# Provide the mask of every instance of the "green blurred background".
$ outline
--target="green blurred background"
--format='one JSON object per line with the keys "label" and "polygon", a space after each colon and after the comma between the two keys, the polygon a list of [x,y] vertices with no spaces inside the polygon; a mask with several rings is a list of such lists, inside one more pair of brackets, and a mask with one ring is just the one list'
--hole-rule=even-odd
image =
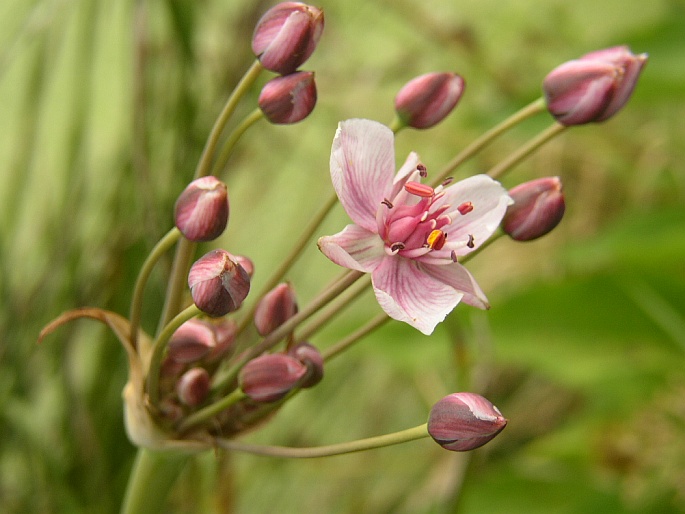
{"label": "green blurred background", "polygon": [[[469,265],[494,306],[487,314],[461,305],[429,339],[405,325],[391,322],[329,365],[323,384],[288,404],[266,429],[245,438],[256,442],[302,446],[331,443],[403,429],[424,422],[431,403],[469,383],[478,385],[510,420],[509,426],[495,441],[466,459],[426,440],[366,453],[320,460],[288,461],[246,455],[206,454],[188,466],[172,496],[169,512],[304,513],[542,513],[685,512],[685,174],[685,52],[685,6],[681,1],[449,0],[320,0],[327,16],[324,35],[316,53],[302,68],[316,70],[319,100],[315,113],[296,127],[275,127],[262,122],[244,136],[226,170],[232,209],[228,231],[214,244],[254,258],[256,290],[331,189],[328,173],[329,150],[337,121],[355,116],[390,122],[394,94],[409,78],[428,71],[455,70],[467,79],[467,92],[456,112],[432,131],[403,131],[397,138],[398,161],[413,149],[434,172],[482,132],[540,95],[540,81],[553,66],[592,50],[623,43],[651,57],[629,106],[608,123],[569,130],[504,178],[506,187],[537,176],[561,175],[565,186],[568,213],[557,231],[529,245],[500,240]],[[124,435],[120,392],[126,380],[126,357],[113,336],[91,321],[74,322],[37,346],[39,328],[64,310],[89,304],[126,314],[137,269],[158,238],[171,227],[174,198],[189,181],[211,125],[232,87],[253,59],[249,46],[253,24],[272,3],[245,0],[159,1],[13,0],[0,4],[0,509],[4,513],[106,513],[118,511],[135,450]],[[459,176],[484,171],[551,122],[545,114],[508,133],[458,172]],[[290,274],[303,304],[338,271],[312,245]],[[379,310],[369,293],[312,341],[324,348],[363,323]],[[166,260],[153,276],[146,302],[144,326],[153,331],[170,262]],[[339,207],[319,234],[338,232],[347,218]],[[254,108],[257,89],[238,110],[242,116]],[[457,373],[457,361],[467,361],[471,376]]]}

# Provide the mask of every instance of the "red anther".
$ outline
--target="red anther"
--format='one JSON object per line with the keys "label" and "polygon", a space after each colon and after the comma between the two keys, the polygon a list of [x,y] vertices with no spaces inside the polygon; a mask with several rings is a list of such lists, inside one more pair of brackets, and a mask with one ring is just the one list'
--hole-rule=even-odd
{"label": "red anther", "polygon": [[431,186],[417,182],[410,181],[404,184],[404,189],[411,194],[421,197],[428,198],[432,197],[435,193],[433,188]]}
{"label": "red anther", "polygon": [[474,209],[472,202],[468,201],[467,201],[458,206],[457,209],[461,215],[464,215],[470,212]]}

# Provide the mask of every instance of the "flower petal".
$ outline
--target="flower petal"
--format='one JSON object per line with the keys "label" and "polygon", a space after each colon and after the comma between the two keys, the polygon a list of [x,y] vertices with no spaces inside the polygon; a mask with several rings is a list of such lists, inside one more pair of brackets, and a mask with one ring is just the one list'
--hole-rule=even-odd
{"label": "flower petal", "polygon": [[351,224],[345,227],[343,231],[334,235],[321,237],[318,241],[319,249],[333,262],[344,267],[364,272],[372,272],[380,263],[385,255],[383,242],[378,235],[359,226]]}
{"label": "flower petal", "polygon": [[482,309],[489,309],[490,307],[487,299],[484,293],[468,270],[462,265],[457,263],[453,263],[446,265],[439,265],[420,263],[420,269],[428,275],[444,284],[448,285],[463,294],[462,301],[467,304]]}
{"label": "flower petal", "polygon": [[[499,226],[508,206],[513,202],[501,184],[486,175],[476,175],[460,181],[444,190],[445,195],[442,200],[442,204],[449,204],[452,208],[447,212],[452,219],[452,223],[445,228],[448,243],[442,251],[445,255],[438,256],[448,258],[452,249],[451,244],[459,244],[455,249],[457,255],[464,255],[469,253],[486,241]],[[458,212],[457,208],[465,202],[471,202],[474,209],[463,215]],[[473,247],[466,246],[462,243],[469,240],[472,235]]]}
{"label": "flower petal", "polygon": [[331,152],[330,165],[331,176],[334,188],[346,212],[356,224],[372,232],[377,231],[376,213],[383,198],[391,193],[394,171],[394,135],[389,128],[375,121],[360,119],[352,119],[340,123],[335,136]]}
{"label": "flower petal", "polygon": [[375,270],[372,275],[373,286],[376,297],[380,305],[387,314],[394,319],[405,322],[427,335],[431,334],[438,323],[444,320],[447,314],[452,311],[462,298],[462,294],[446,283],[437,280],[425,272],[417,262],[397,256],[387,256]]}
{"label": "flower petal", "polygon": [[415,152],[410,152],[405,162],[398,171],[393,181],[393,189],[388,198],[391,199],[395,197],[403,188],[405,183],[409,180],[416,180],[420,181],[420,178],[413,177],[413,173],[417,171],[417,167],[420,161],[419,155]]}

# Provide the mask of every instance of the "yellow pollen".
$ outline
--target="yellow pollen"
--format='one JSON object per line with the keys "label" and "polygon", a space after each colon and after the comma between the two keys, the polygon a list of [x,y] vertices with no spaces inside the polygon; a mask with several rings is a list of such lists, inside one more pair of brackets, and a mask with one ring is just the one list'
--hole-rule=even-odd
{"label": "yellow pollen", "polygon": [[447,237],[446,233],[436,229],[429,234],[427,238],[427,244],[430,249],[435,250],[440,250],[444,245],[446,241]]}

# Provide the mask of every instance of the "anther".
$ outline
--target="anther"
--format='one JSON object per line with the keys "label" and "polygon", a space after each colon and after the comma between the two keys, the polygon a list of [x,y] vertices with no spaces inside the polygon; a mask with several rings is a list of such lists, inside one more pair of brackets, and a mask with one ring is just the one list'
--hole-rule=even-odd
{"label": "anther", "polygon": [[417,166],[417,170],[419,171],[419,175],[424,178],[427,177],[427,170],[426,166],[420,163]]}
{"label": "anther", "polygon": [[404,249],[405,249],[405,244],[401,242],[396,242],[391,245],[390,248],[393,253],[396,253]]}
{"label": "anther", "polygon": [[386,206],[390,209],[394,208],[393,207],[393,205],[388,199],[384,198],[382,202],[380,203]]}
{"label": "anther", "polygon": [[471,234],[468,235],[468,240],[466,244],[466,246],[470,248],[474,248],[475,247],[474,240],[474,236]]}
{"label": "anther", "polygon": [[469,201],[467,201],[458,206],[457,209],[461,215],[464,215],[472,211],[474,208],[473,204]]}
{"label": "anther", "polygon": [[452,177],[448,177],[440,184],[444,187],[446,187],[453,182],[454,178]]}
{"label": "anther", "polygon": [[421,197],[425,198],[429,198],[433,196],[435,192],[431,186],[417,182],[410,181],[404,184],[404,189],[409,193]]}
{"label": "anther", "polygon": [[458,262],[457,255],[455,250],[452,250],[450,254],[450,257],[453,262]]}
{"label": "anther", "polygon": [[429,234],[427,238],[427,244],[430,249],[435,250],[440,250],[444,245],[447,239],[447,235],[446,233],[436,229]]}

